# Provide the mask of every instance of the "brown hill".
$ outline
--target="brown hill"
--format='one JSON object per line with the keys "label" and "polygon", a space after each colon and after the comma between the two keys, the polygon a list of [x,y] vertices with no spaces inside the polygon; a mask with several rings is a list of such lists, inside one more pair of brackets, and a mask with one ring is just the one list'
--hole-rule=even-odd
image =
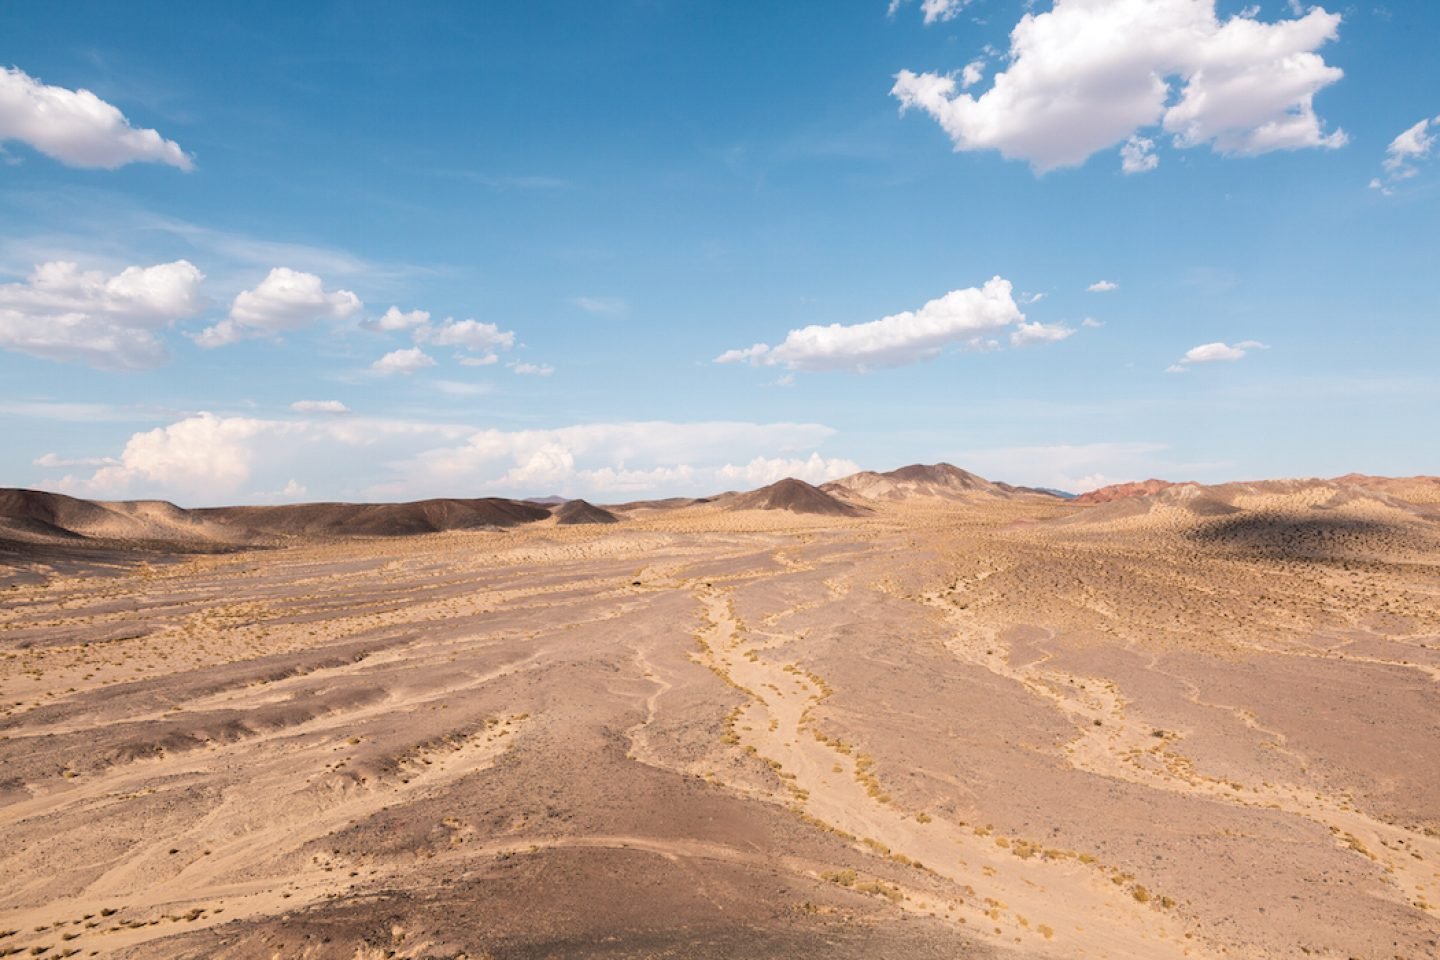
{"label": "brown hill", "polygon": [[673,510],[713,502],[714,497],[691,498],[687,497],[675,497],[654,500],[632,501],[619,504],[609,504],[606,508],[612,511],[648,511]]}
{"label": "brown hill", "polygon": [[232,527],[263,534],[286,536],[400,536],[482,528],[507,528],[546,519],[552,511],[541,505],[499,498],[461,499],[442,498],[394,504],[317,503],[274,506],[246,506],[199,509],[190,512]]}
{"label": "brown hill", "polygon": [[54,493],[24,489],[0,489],[0,516],[8,520],[26,522],[72,536],[82,528],[105,522],[113,514],[98,503]]}
{"label": "brown hill", "polygon": [[243,531],[226,530],[189,511],[165,501],[93,501],[50,492],[20,489],[0,489],[0,528],[22,540],[87,539],[197,543],[216,541],[231,543],[246,538]]}
{"label": "brown hill", "polygon": [[1038,491],[998,484],[947,463],[910,465],[886,472],[863,471],[822,485],[821,490],[841,496],[857,496],[872,500],[901,500],[919,498],[961,500],[980,498],[1008,498],[1018,495],[1034,494]]}
{"label": "brown hill", "polygon": [[746,510],[784,510],[796,513],[841,516],[860,516],[865,510],[843,501],[823,490],[803,481],[793,478],[786,478],[763,488],[729,497],[724,509],[731,511]]}
{"label": "brown hill", "polygon": [[552,513],[559,525],[602,524],[609,524],[619,522],[619,518],[609,511],[581,499],[567,501],[556,508]]}
{"label": "brown hill", "polygon": [[1128,498],[1153,494],[1177,485],[1173,482],[1157,479],[1150,479],[1145,481],[1115,484],[1098,488],[1075,497],[1072,502],[1078,504],[1100,504]]}
{"label": "brown hill", "polygon": [[548,518],[551,511],[544,506],[496,498],[467,500],[439,499],[393,504],[358,504],[330,503],[185,509],[164,501],[91,501],[51,492],[0,488],[0,535],[19,542],[45,542],[81,540],[194,546],[243,544],[296,536],[397,536],[453,530],[511,527]]}

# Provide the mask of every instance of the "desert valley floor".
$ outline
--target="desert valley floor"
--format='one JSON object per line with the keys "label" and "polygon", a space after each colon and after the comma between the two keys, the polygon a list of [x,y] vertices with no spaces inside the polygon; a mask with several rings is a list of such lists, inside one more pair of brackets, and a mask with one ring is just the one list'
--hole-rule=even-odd
{"label": "desert valley floor", "polygon": [[309,539],[217,552],[14,553],[0,566],[0,956],[417,958],[680,957],[1435,958],[1440,946],[1440,485],[1387,489],[1328,481],[1166,489],[1084,507],[1033,494],[870,498],[855,516],[708,503],[639,506],[607,524],[534,524],[413,536]]}

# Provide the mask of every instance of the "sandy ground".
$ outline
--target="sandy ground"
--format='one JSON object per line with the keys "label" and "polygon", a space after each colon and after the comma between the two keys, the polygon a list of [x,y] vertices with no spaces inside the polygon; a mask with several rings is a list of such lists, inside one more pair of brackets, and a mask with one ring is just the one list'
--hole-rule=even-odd
{"label": "sandy ground", "polygon": [[1164,509],[1090,524],[1072,508],[1033,502],[890,504],[860,519],[685,509],[606,526],[458,533],[124,563],[12,569],[0,606],[0,955],[166,957],[725,957],[1426,958],[1440,955],[1440,570],[1435,523],[1366,501],[1317,526],[1305,495],[1244,504],[1266,529]]}

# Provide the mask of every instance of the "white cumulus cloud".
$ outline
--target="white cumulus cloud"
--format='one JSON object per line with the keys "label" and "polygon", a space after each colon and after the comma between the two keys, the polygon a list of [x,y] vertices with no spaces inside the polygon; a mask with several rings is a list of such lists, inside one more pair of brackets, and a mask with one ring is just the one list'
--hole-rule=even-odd
{"label": "white cumulus cloud", "polygon": [[[202,413],[167,426],[134,434],[126,444],[117,465],[103,466],[82,487],[88,491],[126,491],[137,488],[172,494],[206,495],[223,494],[237,490],[249,477],[255,452],[253,441],[263,433],[283,433],[288,430],[285,424],[242,417],[222,418],[209,413]],[[301,428],[292,426],[291,433]]]}
{"label": "white cumulus cloud", "polygon": [[554,373],[554,367],[548,364],[537,364],[525,362],[511,364],[511,368],[516,375],[524,375],[548,376]]}
{"label": "white cumulus cloud", "polygon": [[1045,324],[1030,322],[1021,322],[1010,335],[1010,341],[1012,345],[1017,347],[1035,344],[1055,342],[1066,339],[1075,333],[1074,329],[1061,324]]}
{"label": "white cumulus cloud", "polygon": [[1159,157],[1154,152],[1155,144],[1152,139],[1136,135],[1129,138],[1121,148],[1122,172],[1129,175],[1152,171],[1159,166]]}
{"label": "white cumulus cloud", "polygon": [[431,316],[428,312],[419,309],[406,312],[401,311],[397,306],[391,305],[381,317],[365,321],[362,325],[368,329],[386,332],[390,332],[418,328],[428,324]]}
{"label": "white cumulus cloud", "polygon": [[404,500],[432,496],[527,496],[549,493],[594,497],[709,494],[737,486],[754,486],[791,474],[816,482],[855,470],[853,461],[821,456],[815,449],[835,431],[819,424],[708,421],[680,423],[666,421],[599,423],[533,430],[482,429],[471,425],[350,416],[292,420],[271,420],[200,413],[155,429],[134,433],[116,458],[98,458],[94,472],[66,477],[59,486],[80,495],[108,497],[170,497],[186,504],[273,501],[291,483],[320,499]]}
{"label": "white cumulus cloud", "polygon": [[1108,280],[1102,279],[1091,284],[1086,288],[1088,292],[1097,293],[1104,293],[1111,292],[1119,288],[1119,284]]}
{"label": "white cumulus cloud", "polygon": [[436,361],[417,347],[394,350],[388,353],[372,364],[371,369],[382,375],[391,375],[398,374],[407,376],[426,368],[436,366]]}
{"label": "white cumulus cloud", "polygon": [[1189,365],[1203,363],[1237,361],[1244,358],[1250,350],[1269,349],[1267,345],[1258,341],[1246,340],[1233,345],[1222,342],[1215,342],[1199,345],[1188,350],[1182,358],[1168,368],[1168,372],[1183,372]]}
{"label": "white cumulus cloud", "polygon": [[514,346],[516,336],[513,331],[503,331],[496,324],[469,319],[458,321],[448,318],[438,326],[425,325],[415,328],[414,342],[428,345],[458,347],[481,355],[479,365],[487,365],[498,361],[497,350],[506,350]]}
{"label": "white cumulus cloud", "polygon": [[767,344],[759,343],[747,348],[740,348],[728,350],[717,357],[715,362],[723,364],[748,361],[758,365],[765,363],[771,348]]}
{"label": "white cumulus cloud", "polygon": [[816,485],[858,472],[860,468],[856,461],[840,458],[824,458],[813,452],[808,458],[775,458],[757,457],[742,465],[726,464],[716,471],[717,477],[729,485],[744,488],[765,486],[787,478],[795,478]]}
{"label": "white cumulus cloud", "polygon": [[571,480],[575,472],[575,454],[564,444],[557,442],[547,442],[525,454],[523,458],[498,478],[497,485],[509,489],[557,489]]}
{"label": "white cumulus cloud", "polygon": [[226,319],[208,328],[195,338],[200,346],[210,348],[231,344],[247,338],[270,336],[300,328],[321,319],[343,319],[356,313],[364,306],[359,297],[347,290],[327,291],[319,276],[279,266],[271,270],[260,284],[237,295]]}
{"label": "white cumulus cloud", "polygon": [[907,311],[870,322],[851,325],[814,325],[790,331],[784,341],[775,347],[763,344],[727,351],[715,359],[719,363],[747,362],[759,366],[783,365],[794,370],[865,370],[906,365],[937,355],[946,345],[963,342],[975,348],[986,348],[986,335],[1026,318],[1013,300],[1011,281],[996,276],[979,288],[956,289],[914,311]]}
{"label": "white cumulus cloud", "polygon": [[1342,78],[1343,71],[1327,64],[1315,50],[1337,36],[1341,17],[1317,7],[1298,17],[1267,24],[1243,13],[1223,20],[1216,15],[1215,0],[1057,0],[1050,12],[1025,14],[1011,32],[1010,63],[978,97],[958,90],[955,76],[901,70],[891,91],[904,110],[921,109],[941,125],[958,151],[997,150],[1007,158],[1025,160],[1038,172],[1082,164],[1094,152],[1125,142],[1130,149],[1123,159],[1134,172],[1150,168],[1153,155],[1132,137],[1157,126],[1179,147],[1209,146],[1217,153],[1250,155],[1285,149],[1343,146],[1347,139],[1342,130],[1327,134],[1313,107],[1314,94]]}
{"label": "white cumulus cloud", "polygon": [[101,369],[146,369],[163,363],[169,355],[158,333],[177,321],[197,315],[205,308],[199,289],[204,275],[186,260],[145,267],[132,266],[111,277],[100,271],[85,271],[73,262],[57,261],[38,265],[25,282],[0,285],[0,347],[52,360],[80,362]]}
{"label": "white cumulus cloud", "polygon": [[191,158],[173,141],[165,139],[155,130],[133,128],[119,109],[85,89],[73,90],[44,83],[17,68],[0,68],[0,143],[17,140],[67,165],[72,167],[114,169],[133,162],[152,162],[170,165],[189,172],[194,167]]}

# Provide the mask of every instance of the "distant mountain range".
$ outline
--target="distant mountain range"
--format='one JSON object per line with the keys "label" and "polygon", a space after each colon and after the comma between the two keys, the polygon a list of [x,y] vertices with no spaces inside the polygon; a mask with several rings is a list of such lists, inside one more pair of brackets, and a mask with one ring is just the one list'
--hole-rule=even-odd
{"label": "distant mountain range", "polygon": [[1241,511],[1246,497],[1304,494],[1325,504],[1350,503],[1358,498],[1401,507],[1425,517],[1440,517],[1440,477],[1387,478],[1352,473],[1332,480],[1283,480],[1208,485],[1157,480],[1112,485],[1077,496],[1051,489],[1022,487],[991,481],[949,464],[910,465],[886,473],[864,471],[817,486],[791,477],[749,492],[731,492],[708,498],[643,501],[606,507],[556,496],[527,500],[497,498],[441,499],[379,504],[326,503],[186,509],[165,501],[96,501],[36,490],[0,489],[0,545],[14,550],[27,545],[123,545],[208,550],[267,545],[308,538],[389,537],[467,530],[503,529],[546,522],[557,525],[612,524],[632,518],[693,508],[719,512],[774,511],[842,518],[867,517],[896,502],[975,503],[1014,501],[1071,506],[1075,521],[1091,522],[1144,514],[1164,505],[1176,505],[1197,516],[1221,516]]}

